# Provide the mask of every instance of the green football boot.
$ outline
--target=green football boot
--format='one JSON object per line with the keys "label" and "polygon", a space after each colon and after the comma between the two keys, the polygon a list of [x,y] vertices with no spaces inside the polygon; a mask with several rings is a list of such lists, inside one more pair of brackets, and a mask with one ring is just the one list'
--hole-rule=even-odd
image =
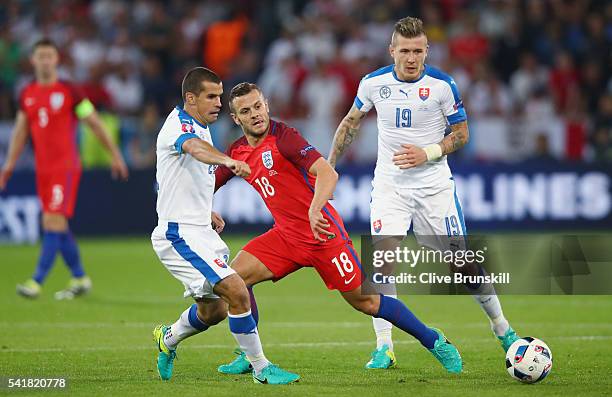
{"label": "green football boot", "polygon": [[433,349],[428,349],[441,364],[451,373],[460,373],[462,370],[462,359],[458,350],[451,342],[449,342],[441,331],[435,328],[430,328],[438,334],[438,340],[436,340]]}
{"label": "green football boot", "polygon": [[17,285],[17,293],[22,296],[31,299],[35,299],[39,297],[41,292],[41,285],[34,280],[30,279],[22,283]]}
{"label": "green football boot", "polygon": [[396,365],[396,359],[394,353],[390,350],[388,345],[384,345],[379,349],[374,350],[371,354],[371,358],[365,366],[365,368],[370,369],[385,369],[394,368]]}
{"label": "green football boot", "polygon": [[251,373],[253,369],[250,363],[247,359],[245,353],[239,349],[235,349],[233,353],[239,355],[231,363],[218,366],[218,372],[226,374],[234,375]]}
{"label": "green football boot", "polygon": [[288,384],[296,382],[300,379],[299,375],[286,371],[275,365],[271,363],[266,367],[257,375],[254,370],[252,374],[254,383],[263,384],[271,384],[275,385]]}
{"label": "green football boot", "polygon": [[159,375],[162,380],[169,380],[172,376],[174,360],[176,357],[176,351],[167,347],[163,340],[164,336],[170,327],[163,325],[158,325],[153,331],[153,339],[157,346],[159,351],[157,359],[157,367]]}
{"label": "green football boot", "polygon": [[497,336],[498,340],[499,340],[504,351],[505,352],[507,352],[510,347],[514,342],[520,338],[513,329],[512,327],[509,327],[507,331],[505,332],[504,336]]}
{"label": "green football boot", "polygon": [[88,276],[84,276],[79,278],[71,278],[66,289],[56,292],[54,296],[56,300],[70,300],[80,296],[86,295],[90,292],[92,288],[92,284],[91,280]]}

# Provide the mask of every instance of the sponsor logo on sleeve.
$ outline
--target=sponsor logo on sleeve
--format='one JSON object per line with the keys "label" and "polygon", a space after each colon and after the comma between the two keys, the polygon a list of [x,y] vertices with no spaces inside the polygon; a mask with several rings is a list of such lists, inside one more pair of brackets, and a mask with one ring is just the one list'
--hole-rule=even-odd
{"label": "sponsor logo on sleeve", "polygon": [[316,149],[311,145],[309,145],[300,150],[300,153],[303,158],[304,157],[306,156],[308,151]]}

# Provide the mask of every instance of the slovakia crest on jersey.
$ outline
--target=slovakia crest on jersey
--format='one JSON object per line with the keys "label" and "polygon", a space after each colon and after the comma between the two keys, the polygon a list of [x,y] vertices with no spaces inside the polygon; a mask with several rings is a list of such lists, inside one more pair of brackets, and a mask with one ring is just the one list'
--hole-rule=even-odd
{"label": "slovakia crest on jersey", "polygon": [[52,109],[56,111],[57,110],[61,108],[64,102],[64,94],[60,92],[53,92],[50,96],[50,105]]}
{"label": "slovakia crest on jersey", "polygon": [[420,99],[424,101],[429,97],[430,93],[430,88],[426,87],[420,87],[418,93],[419,91],[419,95]]}
{"label": "slovakia crest on jersey", "polygon": [[267,169],[271,169],[273,166],[273,160],[271,150],[267,150],[269,151],[264,151],[262,154],[262,160],[263,164]]}
{"label": "slovakia crest on jersey", "polygon": [[382,227],[382,221],[380,219],[373,221],[373,227],[375,232],[378,233],[381,231]]}

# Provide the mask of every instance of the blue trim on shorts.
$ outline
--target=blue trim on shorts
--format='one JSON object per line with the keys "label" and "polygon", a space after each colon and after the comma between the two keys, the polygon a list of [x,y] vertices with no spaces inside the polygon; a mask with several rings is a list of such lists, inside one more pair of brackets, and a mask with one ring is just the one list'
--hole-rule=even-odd
{"label": "blue trim on shorts", "polygon": [[467,236],[467,232],[464,218],[461,206],[458,197],[456,193],[456,185],[453,181],[454,185],[454,196],[455,204],[457,211],[462,230],[463,234],[463,236]]}
{"label": "blue trim on shorts", "polygon": [[353,257],[359,268],[362,272],[363,274],[363,269],[360,261],[357,255],[352,246],[348,244],[348,242],[344,244],[348,249]]}
{"label": "blue trim on shorts", "polygon": [[202,273],[209,283],[213,285],[221,281],[221,278],[206,261],[199,256],[193,251],[191,249],[185,241],[179,234],[179,225],[175,222],[168,222],[168,229],[166,233],[166,238],[171,242],[173,247],[180,256],[191,264],[195,268]]}

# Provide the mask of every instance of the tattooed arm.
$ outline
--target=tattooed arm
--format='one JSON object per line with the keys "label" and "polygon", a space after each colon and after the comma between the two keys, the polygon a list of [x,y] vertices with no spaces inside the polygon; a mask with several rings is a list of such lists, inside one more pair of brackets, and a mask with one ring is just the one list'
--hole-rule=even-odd
{"label": "tattooed arm", "polygon": [[469,140],[469,132],[467,124],[467,120],[459,123],[451,125],[451,133],[442,140],[439,144],[442,149],[442,155],[446,155],[456,151],[465,145]]}
{"label": "tattooed arm", "polygon": [[332,167],[335,167],[338,159],[346,150],[354,140],[359,130],[361,121],[365,116],[367,114],[359,110],[353,105],[347,115],[343,118],[336,131],[333,140],[331,149],[328,157],[328,161]]}
{"label": "tattooed arm", "polygon": [[433,144],[422,148],[409,144],[402,145],[401,149],[394,154],[393,161],[400,169],[412,168],[420,165],[429,160],[434,160],[442,156],[455,152],[466,144],[469,139],[469,132],[466,120],[458,123],[451,125],[451,133],[445,137],[439,144]]}

